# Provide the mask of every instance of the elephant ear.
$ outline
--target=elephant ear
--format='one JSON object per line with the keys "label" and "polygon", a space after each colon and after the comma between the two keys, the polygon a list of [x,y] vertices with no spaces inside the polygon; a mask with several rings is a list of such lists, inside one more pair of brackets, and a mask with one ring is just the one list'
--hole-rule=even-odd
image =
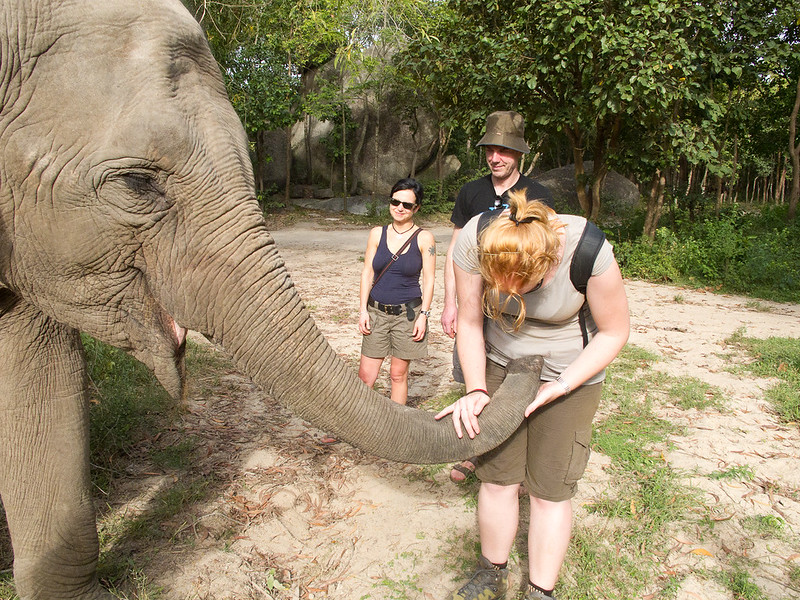
{"label": "elephant ear", "polygon": [[[359,438],[358,447],[372,454],[411,464],[437,464],[462,460],[483,454],[495,448],[515,432],[524,419],[524,411],[534,399],[539,388],[543,360],[542,356],[530,356],[510,361],[507,367],[507,376],[479,417],[481,432],[472,439],[465,435],[459,439],[456,435],[451,418],[435,419],[433,413],[396,404],[385,398],[397,414],[388,420],[394,424],[380,429],[386,435],[376,435],[369,439]],[[398,431],[393,427],[406,428]],[[341,438],[348,442],[346,435]]]}

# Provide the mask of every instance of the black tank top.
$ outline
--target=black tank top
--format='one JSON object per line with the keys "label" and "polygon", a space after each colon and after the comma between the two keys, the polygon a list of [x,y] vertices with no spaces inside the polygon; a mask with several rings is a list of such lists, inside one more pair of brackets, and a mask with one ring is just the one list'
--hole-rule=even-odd
{"label": "black tank top", "polygon": [[[421,297],[421,288],[419,282],[419,278],[422,268],[422,259],[417,237],[394,264],[390,266],[378,282],[373,287],[370,293],[371,299],[384,304],[402,304]],[[388,226],[384,226],[381,237],[372,265],[376,277],[391,260],[392,255],[387,246],[387,234]]]}

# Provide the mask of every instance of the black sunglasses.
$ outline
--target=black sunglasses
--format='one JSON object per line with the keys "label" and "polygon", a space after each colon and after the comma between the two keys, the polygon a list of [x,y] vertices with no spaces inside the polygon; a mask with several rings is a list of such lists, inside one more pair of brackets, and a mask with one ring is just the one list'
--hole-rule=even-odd
{"label": "black sunglasses", "polygon": [[402,205],[404,209],[408,210],[412,210],[416,205],[416,203],[403,202],[392,197],[389,201],[391,205],[396,207]]}

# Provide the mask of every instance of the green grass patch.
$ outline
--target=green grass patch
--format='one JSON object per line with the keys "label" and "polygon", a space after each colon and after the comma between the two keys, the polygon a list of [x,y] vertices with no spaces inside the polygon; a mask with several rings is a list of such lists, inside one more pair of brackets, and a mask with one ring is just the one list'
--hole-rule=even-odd
{"label": "green grass patch", "polygon": [[735,600],[770,600],[752,580],[751,576],[746,571],[736,568],[730,571],[725,571],[718,574],[717,578],[720,583],[732,592]]}
{"label": "green grass patch", "polygon": [[565,564],[567,572],[557,587],[557,597],[564,597],[577,600],[599,600],[639,598],[652,576],[650,565],[637,556],[635,551],[630,551],[630,542],[627,528],[606,528],[599,536],[597,531],[577,525],[574,530]]}
{"label": "green grass patch", "polygon": [[769,514],[767,515],[760,515],[743,518],[741,522],[742,526],[747,530],[763,538],[779,538],[784,534],[786,527],[785,521],[779,516]]}
{"label": "green grass patch", "polygon": [[722,479],[727,480],[750,481],[755,477],[755,471],[748,465],[736,465],[727,469],[712,472],[709,476],[711,479],[720,480]]}
{"label": "green grass patch", "polygon": [[206,477],[195,477],[187,476],[166,486],[155,495],[146,508],[137,515],[125,518],[115,523],[105,523],[100,527],[102,546],[112,551],[118,544],[142,542],[147,543],[158,541],[170,540],[173,544],[191,542],[194,538],[191,530],[193,516],[190,509],[207,498],[207,491],[213,480]]}
{"label": "green grass patch", "polygon": [[782,380],[766,392],[765,397],[783,422],[800,422],[800,338],[773,337],[762,339],[747,337],[744,330],[738,330],[725,342],[748,353],[753,359],[745,368],[754,374],[765,377],[775,377]]}
{"label": "green grass patch", "polygon": [[90,400],[90,428],[92,479],[95,486],[107,493],[114,479],[122,474],[131,457],[130,452],[140,442],[155,435],[164,423],[175,419],[180,412],[180,405],[166,393],[149,369],[124,352],[87,336],[82,335],[88,365]]}
{"label": "green grass patch", "polygon": [[685,410],[692,409],[703,410],[708,408],[712,408],[721,411],[724,407],[724,399],[722,391],[718,388],[693,377],[687,377],[673,382],[669,385],[668,392],[673,401],[681,408]]}
{"label": "green grass patch", "polygon": [[773,308],[762,303],[762,302],[755,300],[750,300],[745,303],[745,307],[751,310],[758,312],[762,312],[767,313],[774,312]]}
{"label": "green grass patch", "polygon": [[194,452],[197,446],[197,441],[194,437],[190,436],[188,438],[182,439],[177,442],[173,445],[162,448],[156,448],[150,451],[150,458],[156,467],[162,470],[182,470],[190,467]]}
{"label": "green grass patch", "polygon": [[797,386],[786,382],[782,382],[772,387],[765,393],[765,397],[776,412],[781,418],[781,420],[787,423],[796,423],[800,422],[800,392]]}
{"label": "green grass patch", "polygon": [[454,527],[449,529],[445,537],[441,542],[439,551],[436,557],[444,561],[446,571],[454,575],[453,580],[464,579],[477,568],[477,564],[480,553],[480,543],[477,528],[471,528],[465,532]]}
{"label": "green grass patch", "polygon": [[800,382],[800,338],[778,337],[771,337],[763,339],[747,337],[744,330],[740,329],[731,336],[726,342],[746,350],[755,360],[747,367],[756,374],[767,377],[777,377],[790,382]]}
{"label": "green grass patch", "polygon": [[440,396],[428,398],[424,398],[417,407],[430,412],[437,413],[463,396],[466,390],[462,385]]}
{"label": "green grass patch", "polygon": [[420,557],[418,552],[405,551],[399,554],[385,565],[386,571],[399,571],[404,574],[400,577],[396,577],[385,574],[380,580],[373,584],[374,588],[382,590],[380,597],[389,600],[407,600],[420,597],[423,591],[419,583],[419,576],[416,572]]}
{"label": "green grass patch", "polygon": [[[664,455],[671,445],[670,436],[681,434],[682,429],[656,415],[655,408],[659,403],[674,401],[676,395],[690,396],[678,380],[651,368],[660,357],[635,346],[627,346],[608,370],[600,418],[596,419],[592,441],[593,450],[606,456],[612,461],[606,472],[611,475],[612,484],[605,493],[584,506],[588,513],[602,517],[600,535],[594,522],[590,531],[577,526],[566,568],[568,572],[558,591],[571,598],[598,599],[623,599],[639,597],[655,577],[652,561],[642,560],[642,556],[655,552],[665,543],[669,531],[679,523],[697,519],[695,511],[701,504],[698,493],[681,484],[680,477],[666,462]],[[700,390],[705,398],[707,389],[694,381],[687,389]]]}
{"label": "green grass patch", "polygon": [[13,581],[13,576],[10,568],[7,570],[0,571],[0,598],[11,600],[20,600],[16,594],[16,590]]}

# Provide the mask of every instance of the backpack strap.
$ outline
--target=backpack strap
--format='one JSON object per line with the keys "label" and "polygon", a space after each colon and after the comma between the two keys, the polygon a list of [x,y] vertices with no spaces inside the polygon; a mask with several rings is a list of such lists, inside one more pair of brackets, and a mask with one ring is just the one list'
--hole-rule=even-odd
{"label": "backpack strap", "polygon": [[578,243],[570,265],[570,279],[576,290],[585,296],[587,284],[593,268],[595,260],[605,240],[605,233],[588,220]]}
{"label": "backpack strap", "polygon": [[477,229],[477,239],[479,243],[482,234],[492,221],[493,221],[504,211],[499,208],[497,209],[490,209],[481,213],[479,217]]}
{"label": "backpack strap", "polygon": [[[587,284],[597,256],[605,240],[605,234],[595,225],[587,220],[584,230],[578,243],[570,265],[570,280],[577,291],[586,296]],[[589,312],[588,302],[585,300],[579,312],[579,320],[584,348],[589,341],[586,322]]]}

